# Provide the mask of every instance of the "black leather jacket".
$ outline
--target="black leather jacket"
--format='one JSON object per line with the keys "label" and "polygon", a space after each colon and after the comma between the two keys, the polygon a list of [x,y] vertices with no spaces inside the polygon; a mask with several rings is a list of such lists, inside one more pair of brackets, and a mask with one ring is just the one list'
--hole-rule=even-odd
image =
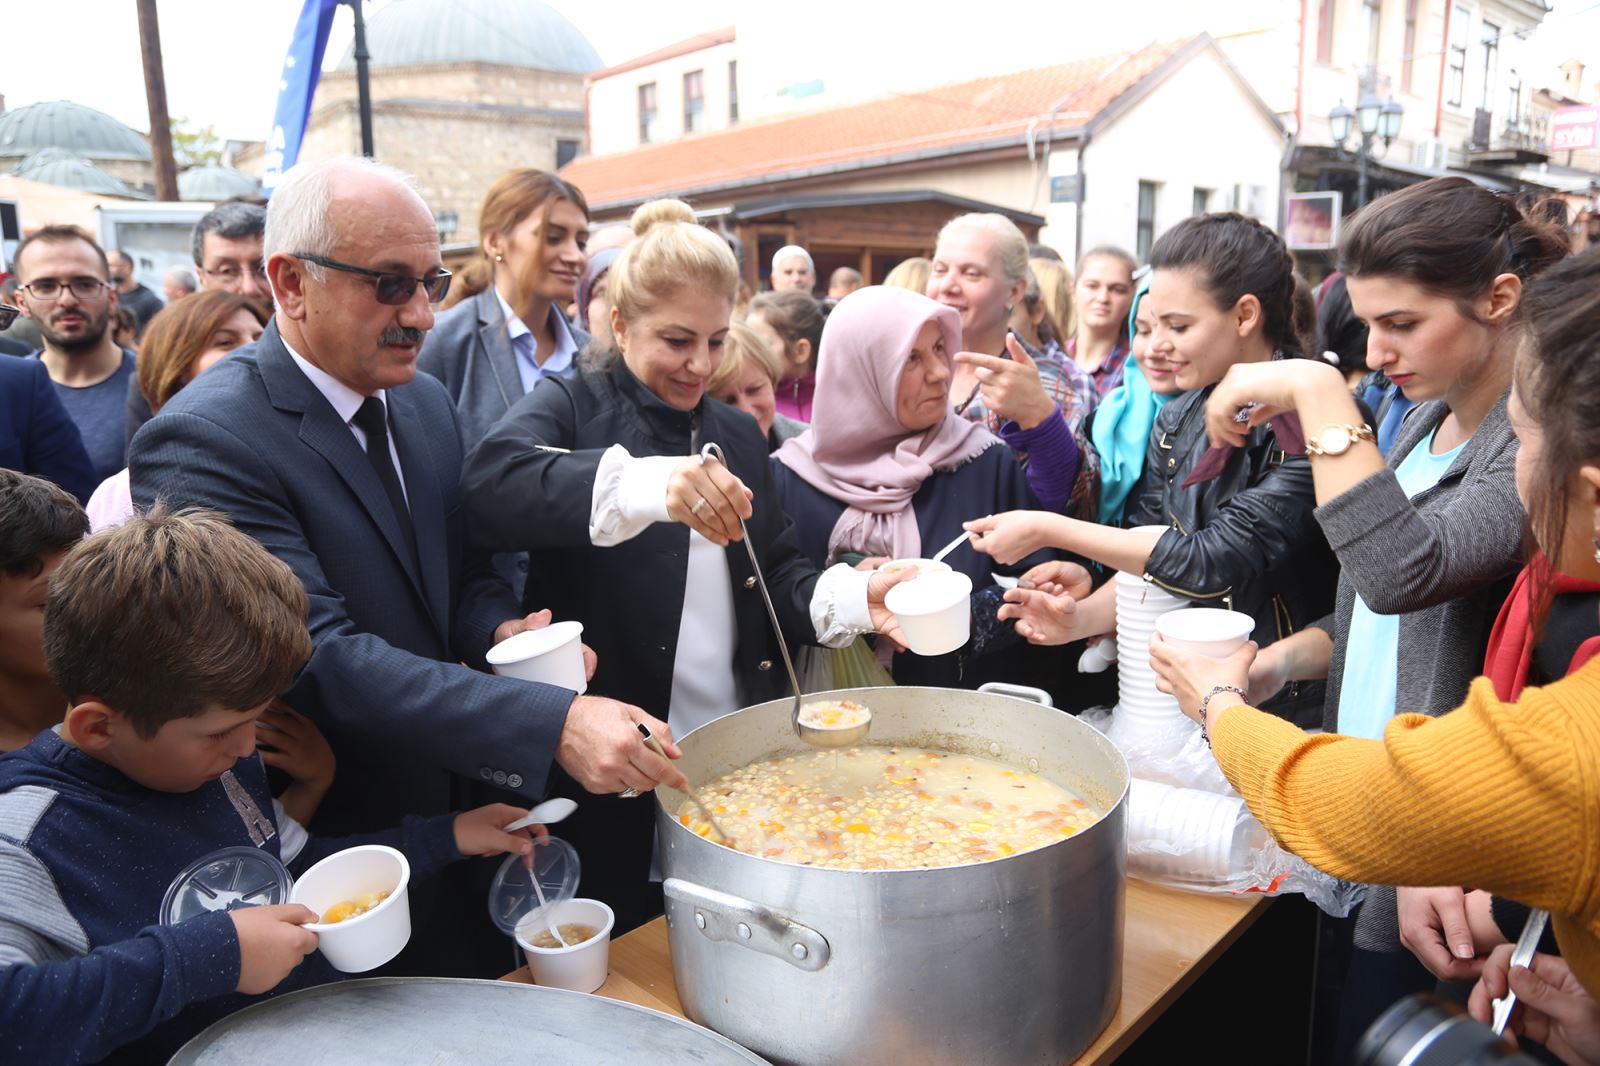
{"label": "black leather jacket", "polygon": [[[1278,446],[1270,424],[1253,429],[1246,446],[1233,452],[1218,478],[1186,489],[1181,486],[1206,450],[1205,405],[1211,391],[1204,388],[1174,399],[1161,410],[1152,429],[1143,475],[1126,509],[1125,524],[1169,526],[1147,562],[1146,579],[1197,604],[1224,607],[1252,615],[1257,623],[1252,637],[1262,646],[1288,636],[1325,615],[1333,604],[1338,565],[1313,514],[1316,505],[1312,474],[1307,457],[1286,455]],[[1319,722],[1323,695],[1320,683],[1292,685],[1268,704],[1269,709],[1305,725]]]}

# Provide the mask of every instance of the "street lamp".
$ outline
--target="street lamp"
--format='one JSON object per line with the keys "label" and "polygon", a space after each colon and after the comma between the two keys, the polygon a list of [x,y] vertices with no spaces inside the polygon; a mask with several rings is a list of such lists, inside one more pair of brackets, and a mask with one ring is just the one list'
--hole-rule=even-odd
{"label": "street lamp", "polygon": [[[1354,112],[1341,101],[1331,110],[1328,117],[1331,134],[1339,155],[1359,161],[1357,207],[1365,206],[1368,196],[1370,162],[1383,156],[1399,132],[1404,112],[1404,107],[1391,97],[1382,102],[1370,86],[1363,89]],[[1359,131],[1360,143],[1353,152],[1345,147],[1354,127]],[[1381,140],[1381,146],[1374,150],[1374,140]]]}

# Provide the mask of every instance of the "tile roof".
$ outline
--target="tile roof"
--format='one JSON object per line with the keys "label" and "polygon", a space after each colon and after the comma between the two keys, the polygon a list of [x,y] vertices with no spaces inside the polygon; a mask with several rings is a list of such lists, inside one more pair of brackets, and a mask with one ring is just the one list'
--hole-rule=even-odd
{"label": "tile roof", "polygon": [[648,53],[593,72],[586,76],[586,81],[591,82],[723,44],[730,43],[737,39],[735,26],[728,26],[719,29],[698,34]]}
{"label": "tile roof", "polygon": [[583,190],[592,208],[601,209],[664,195],[686,195],[938,155],[956,154],[998,144],[1019,144],[1031,128],[1042,138],[1051,112],[1056,112],[1048,129],[1058,134],[1078,129],[1192,41],[1153,43],[1136,51],[985,78],[766,121],[757,121],[604,156],[580,156],[560,173]]}

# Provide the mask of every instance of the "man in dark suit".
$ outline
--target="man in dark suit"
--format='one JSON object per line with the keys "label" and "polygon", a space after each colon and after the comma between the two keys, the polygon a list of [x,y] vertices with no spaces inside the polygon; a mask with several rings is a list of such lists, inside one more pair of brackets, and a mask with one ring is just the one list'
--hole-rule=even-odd
{"label": "man in dark suit", "polygon": [[47,478],[85,503],[99,483],[78,429],[56,394],[44,364],[38,360],[0,354],[0,467]]}
{"label": "man in dark suit", "polygon": [[[636,722],[662,734],[665,724],[626,704],[478,672],[492,643],[546,619],[522,614],[509,589],[466,544],[459,485],[463,451],[454,405],[435,378],[416,374],[416,356],[447,283],[431,214],[404,174],[379,164],[347,157],[295,167],[275,191],[268,214],[265,252],[278,310],[261,339],[196,379],[139,432],[130,451],[131,482],[136,502],[217,507],[294,569],[309,593],[313,657],[284,699],[323,728],[338,758],[337,776],[313,823],[323,833],[351,833],[393,824],[398,815],[436,813],[461,805],[467,783],[488,783],[538,798],[554,761],[594,793],[686,784],[680,772],[642,745]],[[413,968],[481,976],[504,956],[505,938],[490,931],[481,886],[448,888],[438,908],[414,898],[414,941],[426,941]],[[494,955],[469,958],[461,936]]]}

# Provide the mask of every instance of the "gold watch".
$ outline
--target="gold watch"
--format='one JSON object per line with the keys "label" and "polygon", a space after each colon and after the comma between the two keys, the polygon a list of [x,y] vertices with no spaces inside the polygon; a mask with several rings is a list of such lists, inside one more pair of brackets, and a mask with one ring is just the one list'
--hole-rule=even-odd
{"label": "gold watch", "polygon": [[1306,453],[1308,457],[1328,456],[1335,457],[1345,454],[1358,441],[1375,441],[1374,430],[1368,425],[1334,424],[1324,427],[1316,436],[1306,438]]}

